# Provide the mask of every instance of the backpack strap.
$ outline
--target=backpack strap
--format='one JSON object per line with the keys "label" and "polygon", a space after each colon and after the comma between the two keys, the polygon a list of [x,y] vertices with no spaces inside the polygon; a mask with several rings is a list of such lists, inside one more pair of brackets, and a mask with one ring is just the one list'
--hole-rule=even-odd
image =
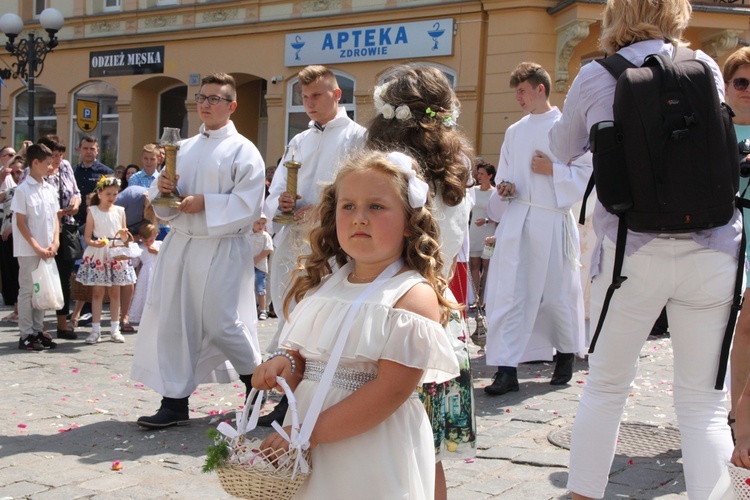
{"label": "backpack strap", "polygon": [[602,307],[595,333],[591,341],[589,348],[589,353],[593,353],[597,340],[602,329],[608,308],[615,290],[619,289],[623,282],[629,278],[621,275],[624,261],[627,235],[627,225],[624,217],[620,216],[619,220],[614,262],[612,282],[608,288]]}
{"label": "backpack strap", "polygon": [[583,196],[581,209],[579,215],[578,223],[581,225],[585,224],[587,201],[595,186],[595,179],[593,171]]}
{"label": "backpack strap", "polygon": [[624,71],[630,68],[634,68],[638,67],[618,53],[616,53],[601,59],[597,59],[596,62],[603,66],[617,81]]}
{"label": "backpack strap", "polygon": [[750,208],[750,200],[744,198],[748,188],[746,187],[740,196],[735,199],[736,205],[743,214],[743,226],[740,247],[738,257],[738,266],[735,280],[734,295],[729,317],[723,339],[715,387],[716,391],[723,389],[729,358],[733,335],[736,325],[737,317],[743,305],[742,284],[745,271],[745,255],[747,242],[744,227],[744,208]]}

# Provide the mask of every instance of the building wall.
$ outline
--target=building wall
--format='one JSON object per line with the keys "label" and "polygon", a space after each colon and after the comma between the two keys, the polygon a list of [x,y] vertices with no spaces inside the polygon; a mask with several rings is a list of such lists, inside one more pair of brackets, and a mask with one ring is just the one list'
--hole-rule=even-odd
{"label": "building wall", "polygon": [[[233,118],[241,132],[258,144],[269,164],[281,156],[286,142],[287,101],[293,79],[301,67],[284,65],[285,38],[287,34],[450,18],[455,24],[452,55],[419,58],[456,72],[456,92],[463,105],[459,123],[479,155],[496,164],[505,129],[523,116],[508,83],[510,73],[519,62],[530,60],[543,64],[557,84],[551,95],[552,104],[563,107],[565,92],[583,63],[601,55],[597,45],[602,4],[547,0],[475,0],[457,1],[423,0],[177,0],[176,5],[160,6],[158,0],[121,0],[121,12],[103,12],[101,0],[48,0],[47,5],[61,10],[66,19],[58,47],[48,55],[43,72],[35,83],[56,92],[57,132],[68,142],[73,141],[75,125],[70,122],[75,91],[92,81],[104,81],[116,89],[120,124],[118,163],[139,163],[141,145],[158,139],[159,94],[178,85],[187,85],[188,134],[196,133],[200,124],[192,98],[200,87],[190,83],[190,75],[221,71],[233,74],[239,83],[239,107]],[[739,38],[747,38],[748,8],[724,6],[722,10],[698,7],[687,35],[695,48],[711,49],[722,63]],[[149,47],[164,46],[164,73],[89,78],[89,59],[91,52]],[[371,93],[378,76],[389,66],[407,61],[403,59],[327,65],[355,78],[356,120],[365,125],[374,114]],[[12,138],[14,98],[25,89],[15,78],[2,91],[0,109],[3,143]],[[26,28],[44,34],[33,20],[26,0],[0,1],[0,13],[17,12],[28,21]],[[0,67],[15,60],[0,50]],[[284,79],[272,84],[275,75]],[[260,116],[264,104],[266,116]]]}

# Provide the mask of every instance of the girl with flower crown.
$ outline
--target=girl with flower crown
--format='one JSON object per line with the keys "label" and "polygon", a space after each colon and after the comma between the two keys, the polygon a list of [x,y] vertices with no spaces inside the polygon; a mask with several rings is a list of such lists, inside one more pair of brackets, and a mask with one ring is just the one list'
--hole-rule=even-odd
{"label": "girl with flower crown", "polygon": [[92,332],[84,341],[89,344],[94,344],[100,341],[102,307],[105,287],[109,289],[111,321],[111,341],[119,343],[125,342],[121,334],[119,328],[120,286],[136,283],[135,272],[129,260],[117,260],[109,258],[107,249],[111,240],[119,239],[126,244],[130,237],[127,229],[124,208],[114,205],[120,186],[120,180],[113,176],[102,176],[96,185],[95,193],[87,210],[87,217],[84,235],[84,240],[87,246],[75,280],[85,285],[92,286]]}
{"label": "girl with flower crown", "polygon": [[[471,177],[470,170],[473,153],[464,137],[456,128],[460,105],[450,83],[440,70],[426,65],[410,64],[393,67],[384,73],[374,93],[374,102],[377,114],[368,127],[367,146],[386,151],[396,149],[403,150],[416,159],[421,168],[421,172],[435,196],[431,210],[440,227],[440,243],[443,256],[442,276],[450,282],[456,269],[456,261],[460,251],[464,248],[464,260],[468,259],[468,228],[471,203],[466,194]],[[427,384],[422,388],[421,395],[432,424],[437,465],[436,474],[436,498],[445,498],[447,494],[441,459],[446,458],[465,459],[475,454],[476,435],[470,367],[468,353],[465,343],[466,325],[459,314],[455,313],[445,329],[454,345],[461,370],[459,377],[441,385]],[[466,301],[467,284],[465,266],[459,280],[454,280],[451,290],[460,303]],[[458,434],[466,438],[455,439]]]}

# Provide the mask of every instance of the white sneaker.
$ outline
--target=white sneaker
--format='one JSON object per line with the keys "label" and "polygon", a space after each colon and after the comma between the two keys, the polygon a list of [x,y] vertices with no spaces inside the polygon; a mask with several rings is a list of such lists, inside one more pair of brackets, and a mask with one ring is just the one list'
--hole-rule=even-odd
{"label": "white sneaker", "polygon": [[268,317],[266,312],[264,310],[262,313],[261,311],[259,315],[258,316],[258,320],[263,321],[263,320],[267,320]]}
{"label": "white sneaker", "polygon": [[124,343],[125,339],[120,332],[112,332],[111,337],[112,342],[119,343]]}
{"label": "white sneaker", "polygon": [[90,344],[95,344],[101,341],[99,332],[93,332],[85,339],[85,343]]}

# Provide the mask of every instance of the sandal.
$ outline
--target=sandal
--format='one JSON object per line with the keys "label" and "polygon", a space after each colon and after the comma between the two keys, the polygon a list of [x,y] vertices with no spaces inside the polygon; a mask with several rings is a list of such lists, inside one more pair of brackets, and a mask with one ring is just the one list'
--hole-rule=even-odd
{"label": "sandal", "polygon": [[123,323],[120,328],[121,332],[131,333],[135,332],[135,330],[133,326],[128,322],[127,323]]}
{"label": "sandal", "polygon": [[4,322],[12,322],[17,323],[18,321],[18,314],[14,312],[12,312],[1,319]]}

